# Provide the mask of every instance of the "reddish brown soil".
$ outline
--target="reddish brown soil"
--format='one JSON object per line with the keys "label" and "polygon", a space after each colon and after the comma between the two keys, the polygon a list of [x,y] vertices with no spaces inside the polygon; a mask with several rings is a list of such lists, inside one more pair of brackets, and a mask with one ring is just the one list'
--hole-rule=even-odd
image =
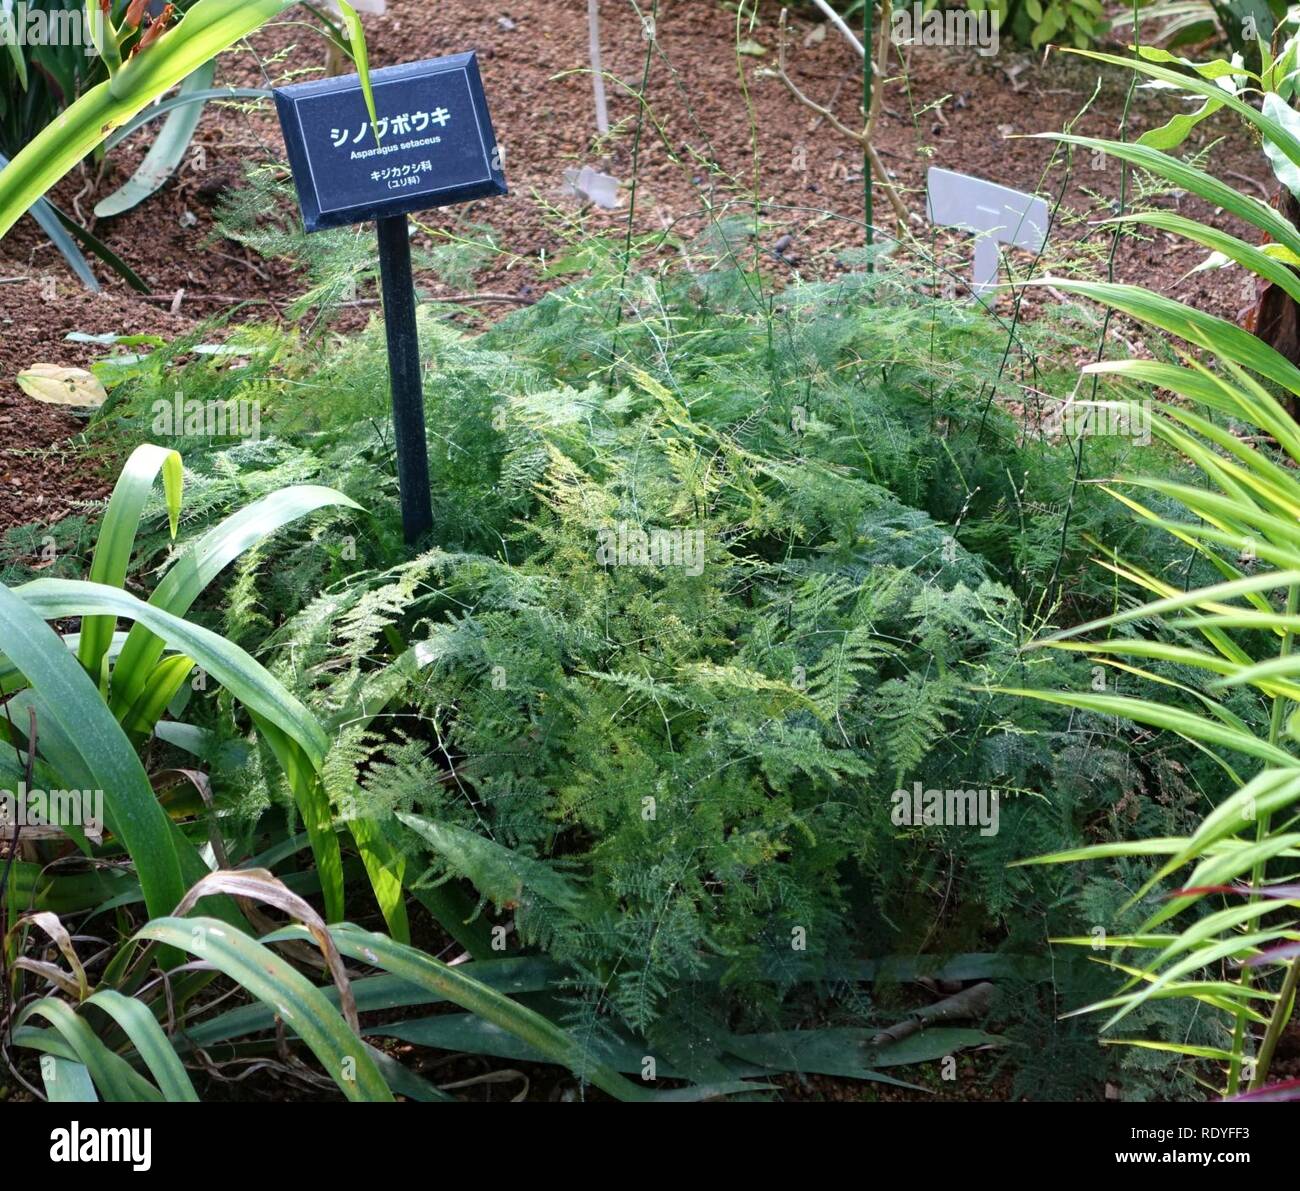
{"label": "reddish brown soil", "polygon": [[[268,316],[301,287],[289,264],[258,260],[238,245],[214,237],[213,200],[228,186],[238,185],[247,162],[280,159],[283,147],[273,115],[208,106],[196,142],[206,159],[202,171],[188,165],[151,201],[94,229],[144,276],[162,300],[142,301],[111,277],[99,299],[83,294],[33,224],[25,220],[0,244],[0,276],[31,279],[0,285],[0,530],[31,519],[50,521],[104,490],[102,477],[87,474],[60,448],[78,423],[19,394],[13,374],[31,362],[83,363],[93,352],[62,342],[67,330],[171,330],[221,311],[232,297],[264,301],[248,312]],[[646,99],[654,119],[641,136],[637,226],[690,233],[704,227],[703,204],[721,212],[758,194],[769,204],[770,238],[794,237],[784,254],[804,273],[833,268],[833,249],[862,242],[861,153],[822,119],[797,104],[773,73],[777,6],[741,38],[767,48],[767,55],[735,55],[735,13],[713,0],[662,0]],[[511,256],[480,275],[480,288],[528,296],[536,291],[540,261],[563,245],[543,203],[576,218],[578,207],[561,194],[561,170],[582,161],[601,163],[623,180],[632,178],[636,102],[648,48],[631,5],[615,0],[601,3],[606,70],[627,86],[609,86],[614,136],[597,148],[586,56],[585,5],[579,0],[516,0],[500,8],[464,0],[391,0],[387,16],[367,19],[373,64],[381,65],[476,47],[511,180],[512,197],[432,214],[431,224],[490,223]],[[925,166],[934,162],[1029,190],[1056,193],[1060,175],[1042,176],[1053,149],[1046,141],[1006,139],[1009,135],[1061,129],[1078,115],[1100,78],[1102,88],[1076,130],[1105,137],[1117,129],[1129,80],[1126,72],[1056,55],[1046,62],[1005,45],[995,58],[954,49],[916,48],[905,66],[892,59],[877,132],[879,151],[919,214]],[[1203,253],[1160,236],[1122,245],[1116,273],[1229,316],[1243,305],[1240,275],[1213,272],[1179,280]],[[860,87],[860,61],[833,29],[818,39],[807,15],[791,23],[789,70],[800,87],[851,126]],[[301,25],[270,27],[222,60],[220,81],[254,85],[268,81],[261,64],[280,52],[270,77],[323,65],[322,42]],[[1052,254],[1066,258],[1084,249],[1100,260],[1107,239],[1081,220],[1118,195],[1121,171],[1114,160],[1098,171],[1084,155],[1068,188]],[[135,168],[146,146],[141,136],[109,156],[99,175],[87,163],[57,187],[56,198],[83,218]],[[1190,143],[1199,148],[1222,136],[1212,158],[1216,170],[1253,193],[1268,185],[1262,158],[1231,118],[1210,120]],[[1130,136],[1168,117],[1170,100],[1139,93],[1129,118]],[[624,211],[586,213],[589,230],[621,230]],[[39,281],[57,277],[59,301],[41,301]],[[163,317],[177,289],[185,289],[178,320]],[[889,223],[885,199],[877,189],[877,224]],[[1182,202],[1187,213],[1211,217],[1195,200]],[[426,277],[429,293],[447,292]]]}
{"label": "reddish brown soil", "polygon": [[[768,53],[735,55],[735,12],[714,0],[662,0],[646,95],[649,114],[634,171],[637,103],[648,47],[630,3],[601,0],[605,69],[624,84],[608,88],[615,135],[596,147],[583,0],[514,0],[498,6],[465,0],[391,0],[386,17],[365,19],[375,66],[477,48],[512,187],[512,197],[429,215],[431,227],[489,223],[510,255],[478,277],[480,289],[529,297],[541,289],[541,263],[564,246],[563,229],[544,210],[549,204],[594,232],[623,230],[628,212],[581,211],[560,189],[563,168],[592,161],[625,180],[639,174],[636,227],[694,233],[706,226],[705,205],[719,214],[763,198],[770,244],[791,235],[785,257],[803,274],[833,270],[835,249],[862,243],[861,151],[794,99],[773,73],[778,5],[766,3],[759,26],[739,32]],[[274,115],[209,106],[197,133],[205,168],[188,165],[152,201],[93,228],[146,279],[159,299],[142,300],[101,269],[106,293],[86,295],[29,220],[0,242],[0,532],[26,522],[50,523],[105,492],[108,479],[78,451],[78,419],[25,398],[11,378],[33,361],[86,365],[97,349],[64,342],[68,330],[176,333],[227,308],[233,298],[261,301],[240,316],[272,316],[302,287],[290,264],[262,260],[214,234],[213,202],[254,161],[280,161],[283,149]],[[932,163],[1055,196],[1062,175],[1043,176],[1053,150],[1049,142],[1008,137],[1065,128],[1101,86],[1075,131],[1103,137],[1117,132],[1130,79],[1127,72],[1054,55],[1048,62],[1005,45],[993,59],[955,50],[916,48],[905,68],[894,58],[876,131],[876,145],[913,211],[921,213],[924,170]],[[1203,252],[1161,236],[1121,244],[1116,273],[1231,318],[1244,303],[1240,274],[1209,273],[1183,278]],[[806,13],[792,21],[789,56],[791,76],[807,94],[854,124],[862,64],[833,29],[818,39]],[[1051,254],[1058,263],[1087,254],[1100,263],[1109,237],[1086,225],[1119,196],[1121,170],[1114,160],[1098,171],[1083,154],[1067,188]],[[286,74],[321,67],[324,45],[300,24],[267,28],[222,60],[220,82],[254,86]],[[1209,158],[1214,172],[1254,194],[1273,189],[1262,156],[1232,119],[1222,115],[1202,126],[1188,146],[1198,150],[1223,137]],[[147,147],[140,137],[109,156],[102,172],[85,164],[54,191],[62,207],[82,218],[131,174]],[[793,1099],[893,1097],[894,1092],[815,1077],[787,1082],[782,1094]],[[972,1078],[939,1096],[1005,1098],[1005,1081],[985,1078],[992,1060],[973,1055]],[[1179,110],[1162,96],[1138,93],[1128,120],[1130,137]],[[569,1095],[566,1081],[534,1072],[533,1098]],[[457,1079],[503,1065],[464,1059],[453,1066]],[[509,1098],[518,1087],[484,1084],[467,1096]],[[1178,209],[1221,224],[1221,218],[1185,196]],[[888,206],[877,188],[876,223],[887,226]],[[47,277],[57,278],[57,302],[44,301]],[[446,293],[434,278],[420,279],[427,293]],[[1028,309],[1055,299],[1039,290]],[[177,290],[184,290],[177,314],[168,313]]]}
{"label": "reddish brown soil", "polygon": [[108,480],[70,440],[79,433],[83,420],[59,407],[42,404],[28,398],[11,378],[35,361],[85,367],[104,354],[104,348],[63,341],[68,332],[176,334],[186,327],[188,322],[134,300],[125,292],[114,290],[96,296],[84,290],[74,278],[58,277],[56,299],[46,300],[50,292],[34,280],[19,281],[0,286],[3,309],[0,319],[0,492],[0,532],[12,525],[34,523],[48,526],[79,507],[102,498]]}

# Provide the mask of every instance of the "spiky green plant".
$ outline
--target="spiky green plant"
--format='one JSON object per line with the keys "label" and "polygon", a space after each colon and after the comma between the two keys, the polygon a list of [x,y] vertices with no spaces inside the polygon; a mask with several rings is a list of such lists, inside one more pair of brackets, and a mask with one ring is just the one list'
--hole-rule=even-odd
{"label": "spiky green plant", "polygon": [[[111,134],[176,85],[192,77],[225,50],[295,4],[298,0],[195,0],[176,24],[169,24],[174,10],[141,32],[142,4],[102,6],[95,0],[85,0],[85,20],[105,76],[69,103],[64,111],[29,139],[0,172],[0,238],[23,214],[81,160],[100,147]],[[374,107],[360,22],[351,6],[340,0],[340,8],[348,22],[367,106],[373,114]],[[210,79],[200,73],[198,91],[182,98],[187,103],[204,101]]]}
{"label": "spiky green plant", "polygon": [[[209,1071],[216,1069],[212,1051],[240,1063],[274,1050],[276,1044],[249,1040],[280,1022],[310,1050],[328,1082],[350,1101],[392,1101],[395,1092],[419,1101],[450,1098],[364,1039],[357,1013],[381,1005],[451,1002],[548,1061],[562,1063],[619,1100],[649,1100],[657,1097],[592,1057],[545,1017],[498,991],[527,989],[537,979],[501,963],[450,967],[406,945],[348,924],[328,926],[308,903],[263,869],[211,872],[195,883],[171,914],[151,919],[122,944],[93,983],[60,916],[47,911],[21,917],[5,938],[15,989],[25,973],[33,975],[54,991],[30,998],[13,1011],[9,1025],[14,1045],[39,1052],[45,1095],[57,1101],[198,1101],[186,1061]],[[247,916],[268,931],[259,940],[241,923],[189,914],[204,898],[238,896]],[[236,984],[253,1002],[215,1014],[200,995],[215,973]],[[208,969],[169,981],[151,979],[160,947],[191,955]],[[253,906],[257,902],[292,915],[302,926],[275,930]],[[319,987],[277,952],[282,947],[302,966],[304,953],[329,979]],[[699,1098],[762,1086],[733,1081],[669,1098]],[[23,944],[34,935],[48,939],[51,960],[30,959]],[[350,980],[343,955],[388,975]]]}
{"label": "spiky green plant", "polygon": [[[1047,279],[1048,283],[1094,299],[1186,342],[1181,364],[1130,359],[1093,364],[1088,371],[1138,382],[1174,396],[1149,413],[1153,431],[1197,468],[1200,484],[1143,476],[1120,476],[1111,493],[1148,525],[1164,531],[1215,568],[1222,582],[1194,588],[1142,569],[1107,549],[1103,566],[1153,599],[1038,642],[1078,652],[1152,685],[1145,695],[1028,691],[1035,698],[1176,733],[1214,757],[1238,788],[1185,837],[1108,844],[1039,858],[1038,864],[1139,855],[1164,858],[1130,901],[1132,906],[1190,865],[1192,869],[1134,931],[1108,940],[1110,947],[1155,952],[1147,959],[1113,965],[1129,978],[1116,995],[1088,1008],[1112,1010],[1107,1029],[1153,998],[1185,998],[1213,1006],[1228,1015],[1232,1037],[1224,1045],[1184,1051],[1225,1064],[1227,1094],[1236,1094],[1248,1062],[1251,1088],[1263,1087],[1279,1036],[1292,1012],[1296,983],[1295,886],[1278,883],[1300,851],[1295,804],[1300,800],[1300,658],[1293,646],[1300,619],[1300,481],[1300,428],[1284,404],[1300,395],[1300,370],[1276,350],[1233,324],[1142,288]],[[1155,130],[1136,144],[1063,136],[1068,143],[1107,153],[1227,210],[1266,235],[1261,247],[1176,214],[1155,211],[1124,216],[1123,224],[1143,224],[1186,237],[1294,297],[1300,296],[1300,231],[1271,207],[1153,146],[1174,147],[1191,124]],[[1257,75],[1236,63],[1189,64],[1188,74],[1170,68],[1170,55],[1146,50],[1140,58],[1091,57],[1127,66],[1206,100],[1202,110],[1229,107],[1253,126],[1282,184],[1300,195],[1300,123],[1285,102],[1298,49],[1294,37]],[[1186,519],[1154,510],[1155,501],[1173,502]],[[1178,1043],[1136,1042],[1178,1051]],[[1256,1046],[1249,1033],[1252,1023],[1263,1030]],[[1105,640],[1078,640],[1105,630]]]}
{"label": "spiky green plant", "polygon": [[[182,511],[182,462],[178,452],[146,444],[134,452],[123,469],[104,514],[88,580],[39,579],[12,589],[0,584],[0,693],[6,695],[0,778],[11,793],[26,788],[102,791],[106,824],[114,846],[127,853],[147,906],[154,915],[169,912],[204,868],[193,841],[167,818],[139,752],[152,737],[174,735],[183,726],[165,718],[197,667],[241,706],[281,767],[310,836],[330,920],[343,917],[343,875],[333,815],[319,777],[329,742],[311,713],[248,654],[215,633],[183,618],[196,599],[231,562],[284,526],[322,507],[359,507],[344,495],[320,486],[295,486],[270,495],[224,519],[177,559],[146,602],[124,590],[142,511],[157,476],[163,477],[170,528],[174,533]],[[355,830],[394,930],[405,932],[400,903],[387,878],[393,863],[365,833],[363,824]],[[81,618],[80,632],[59,635],[47,622]],[[118,618],[132,622],[128,633],[113,633]],[[94,854],[86,838],[73,835],[86,855]],[[20,864],[10,879],[24,880]]]}

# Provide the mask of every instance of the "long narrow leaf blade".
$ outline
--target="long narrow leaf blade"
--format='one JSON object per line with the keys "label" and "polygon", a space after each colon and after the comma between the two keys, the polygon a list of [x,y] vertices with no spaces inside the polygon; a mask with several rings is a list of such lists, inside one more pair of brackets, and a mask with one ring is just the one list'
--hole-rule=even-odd
{"label": "long narrow leaf blade", "polygon": [[[94,211],[97,218],[107,218],[119,215],[137,206],[165,184],[175,171],[187,150],[203,113],[204,103],[198,102],[172,110],[142,163],[123,186],[95,206]],[[201,66],[182,83],[181,94],[185,96],[210,89],[215,73],[215,62],[209,61]]]}
{"label": "long narrow leaf blade", "polygon": [[25,600],[0,583],[0,636],[7,654],[39,694],[46,711],[44,722],[38,722],[39,746],[67,781],[87,791],[102,791],[107,825],[135,862],[150,912],[167,913],[181,900],[186,887],[175,835],[152,790],[143,766],[94,685],[62,641]]}
{"label": "long narrow leaf blade", "polygon": [[360,1039],[349,1029],[339,1012],[304,976],[261,943],[217,920],[209,918],[166,918],[153,920],[138,932],[136,938],[160,942],[185,950],[213,966],[263,1002],[274,1007],[282,1022],[305,1042],[347,1098],[354,1101],[392,1101],[392,1094]]}

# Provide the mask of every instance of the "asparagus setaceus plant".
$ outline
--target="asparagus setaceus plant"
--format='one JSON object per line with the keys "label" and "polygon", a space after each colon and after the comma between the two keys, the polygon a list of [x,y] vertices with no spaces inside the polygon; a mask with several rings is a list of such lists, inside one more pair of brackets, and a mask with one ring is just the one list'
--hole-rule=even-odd
{"label": "asparagus setaceus plant", "polygon": [[[447,1098],[362,1038],[356,1014],[370,1009],[452,1002],[463,1011],[378,1026],[375,1032],[429,1045],[567,1066],[584,1081],[619,1099],[690,1099],[763,1091],[765,1074],[811,1066],[884,1082],[902,1082],[876,1069],[921,1062],[993,1039],[979,1030],[935,1029],[887,1048],[869,1047],[867,1030],[749,1032],[717,1038],[721,1056],[701,1065],[680,1042],[654,1044],[623,1031],[562,1028],[552,1018],[584,977],[580,952],[498,959],[443,894],[404,881],[409,848],[387,846],[394,827],[425,843],[496,902],[513,904],[528,937],[600,926],[587,892],[560,872],[446,821],[401,811],[382,825],[357,813],[369,803],[355,785],[356,744],[394,689],[434,663],[438,633],[374,672],[360,704],[370,709],[343,738],[331,782],[322,778],[320,721],[284,684],[243,650],[183,616],[221,572],[306,516],[356,515],[357,503],[335,491],[308,484],[282,485],[195,535],[174,557],[147,603],[124,591],[146,500],[161,476],[169,536],[184,517],[179,454],[145,443],[132,454],[105,510],[87,581],[47,578],[0,589],[0,687],[7,697],[0,784],[12,790],[76,789],[104,791],[103,838],[71,830],[80,855],[68,855],[66,841],[19,839],[22,855],[5,863],[5,905],[19,915],[3,940],[14,1044],[40,1053],[45,1094],[55,1100],[194,1100],[193,1072],[275,1061],[277,1019],[308,1048],[328,1083],[350,1099]],[[247,770],[254,741],[292,794],[303,833],[264,814],[249,825],[213,799],[202,768],[218,761]],[[404,942],[407,893],[435,909],[476,959],[450,968]],[[390,926],[386,935],[337,921],[342,891],[368,878]],[[342,619],[359,631],[391,598],[374,580],[350,594]],[[195,665],[217,682],[216,723],[187,720]],[[125,939],[90,959],[85,956],[85,924],[117,916]],[[231,1008],[213,981],[232,982],[247,998]],[[275,908],[301,924],[287,930],[266,918],[258,905]],[[80,617],[80,631],[62,637],[47,623]],[[723,973],[705,965],[694,976],[708,989]],[[693,1081],[678,1091],[656,1091],[654,1079]],[[327,790],[347,796],[350,782],[357,805],[338,807]],[[350,832],[355,860],[342,856],[340,828]],[[831,1061],[825,1047],[850,1046],[852,1058]],[[998,957],[972,957],[987,972],[1001,970]],[[349,978],[343,957],[374,974]],[[342,688],[361,676],[345,670],[337,675]],[[118,618],[134,623],[129,633],[112,632]],[[321,897],[327,913],[314,911],[307,897]],[[196,761],[170,761],[178,749]]]}
{"label": "asparagus setaceus plant", "polygon": [[[921,950],[908,972],[946,957],[999,983],[1007,1049],[1039,1095],[1087,1085],[1104,1067],[1087,1023],[1061,1022],[1034,963],[1043,933],[1081,933],[1075,898],[1113,899],[1113,883],[1058,869],[1006,869],[1019,856],[1068,848],[1128,790],[1154,834],[1175,835],[1187,821],[1142,790],[1176,791],[1189,773],[1218,768],[1176,740],[1136,757],[1119,730],[986,688],[1020,672],[1023,608],[1043,606],[1059,572],[1084,620],[1110,605],[1108,584],[1089,578],[1081,529],[1129,546],[1154,570],[1174,557],[1092,487],[1083,488],[1067,535],[1056,511],[1070,493],[1066,447],[1043,442],[986,398],[1007,363],[998,327],[966,306],[934,302],[913,273],[893,265],[785,287],[769,305],[759,269],[744,270],[745,229],[718,228],[677,272],[632,267],[633,314],[616,323],[611,302],[623,274],[623,244],[584,240],[578,280],[475,338],[425,309],[419,338],[433,360],[425,400],[447,447],[431,458],[438,541],[414,560],[401,547],[387,438],[380,326],[321,347],[292,328],[262,328],[250,336],[247,367],[223,369],[175,344],[121,367],[101,430],[116,443],[147,432],[153,401],[180,385],[197,400],[265,399],[267,437],[246,444],[186,439],[188,534],[208,533],[232,502],[324,477],[375,514],[345,563],[336,550],[354,510],[336,504],[250,550],[199,616],[258,658],[317,717],[332,745],[322,776],[339,826],[373,820],[407,863],[404,887],[479,964],[493,960],[492,933],[504,926],[531,983],[519,994],[607,1063],[635,1073],[642,1057],[706,1086],[785,1064],[877,1081],[894,1065],[995,1040],[982,1028],[918,1034],[903,1052],[871,1045],[894,1010],[856,985],[882,966],[845,959]],[[272,870],[299,895],[316,891],[269,830],[281,777],[254,752],[246,765],[211,768],[229,861]],[[891,823],[891,789],[969,783],[973,772],[1006,791],[999,835]],[[469,1013],[390,1024],[384,1032],[414,1044],[533,1060],[537,1050],[487,1033]],[[1049,358],[1067,333],[1091,334],[1081,306],[1073,324],[1028,328],[1038,385],[1052,393],[1075,383],[1074,365]],[[681,533],[681,566],[620,565],[618,525]],[[1105,975],[1084,961],[1052,966],[1054,985],[1072,1006],[1102,996]],[[321,294],[335,270],[356,269],[350,243],[314,237]],[[136,566],[143,576],[168,547],[166,525],[155,502]],[[1042,681],[1067,685],[1087,675],[1085,662],[1065,653],[1043,660]],[[1175,1039],[1198,1022],[1141,1007],[1141,1028]],[[835,1016],[825,1029],[785,1028],[811,1005]],[[1034,1063],[1034,1051],[1066,1040],[1078,1061]],[[949,872],[962,874],[958,903],[936,913]],[[1116,439],[1094,450],[1119,465],[1133,447]],[[266,219],[276,200],[258,191],[240,199]],[[850,992],[812,1002],[818,980]],[[67,574],[79,551],[61,549],[54,573]],[[345,873],[365,881],[362,862],[346,854]]]}
{"label": "asparagus setaceus plant", "polygon": [[[305,416],[260,443],[186,448],[188,540],[145,602],[131,594],[181,524],[180,458],[151,444],[133,454],[105,514],[87,583],[68,577],[0,586],[1,690],[9,696],[0,785],[101,785],[111,795],[105,839],[77,838],[78,858],[36,842],[6,870],[7,905],[25,910],[5,939],[17,1043],[38,1051],[48,1096],[193,1099],[216,1064],[275,1062],[277,1017],[311,1051],[330,1086],[352,1099],[443,1098],[362,1036],[559,1064],[617,1098],[647,1099],[646,1058],[693,1096],[762,1091],[773,1072],[795,1068],[889,1082],[888,1068],[999,1040],[981,1030],[927,1031],[895,1050],[856,1023],[883,1012],[858,989],[890,965],[835,959],[911,947],[1002,982],[1053,1043],[1079,1024],[1055,1022],[1055,991],[1131,1024],[1137,1046],[1224,1065],[1223,1091],[1262,1084],[1293,999],[1296,887],[1279,868],[1300,855],[1294,633],[1300,623],[1298,428],[1269,386],[1300,395],[1300,373],[1242,330],[1137,288],[1053,279],[1059,290],[1101,300],[1188,344],[1185,356],[1098,366],[1129,392],[1152,384],[1180,395],[1151,419],[1179,470],[1137,477],[1112,506],[1088,486],[1062,527],[1063,456],[993,405],[1010,349],[972,314],[918,299],[916,277],[884,267],[769,293],[759,270],[739,264],[748,233],[719,227],[716,255],[681,271],[637,271],[628,244],[583,243],[578,281],[471,342],[427,312],[420,338],[437,356],[426,399],[447,448],[432,459],[440,540],[416,560],[401,552],[392,517],[377,511],[348,571],[303,529],[393,503],[378,336],[253,355],[247,369],[195,371],[195,388],[245,385],[274,356],[277,409]],[[1170,897],[1106,942],[1155,957],[1109,961],[1130,982],[1115,995],[1078,996],[1096,965],[1052,962],[1052,993],[1042,994],[1029,951],[1044,934],[1086,942],[1074,901],[1123,913],[1116,881],[1005,863],[1038,851],[1055,860],[1151,861],[1136,901],[1189,867]],[[1277,213],[1169,155],[1167,145],[1062,138],[1162,176],[1269,232],[1263,248],[1159,210],[1122,218],[1187,236],[1282,287],[1294,287],[1300,239]],[[899,828],[888,816],[891,788],[966,781],[974,771],[1005,790],[1001,834],[988,840]],[[1300,161],[1285,115],[1242,98],[1251,88],[1288,99],[1290,48],[1255,72],[1206,68],[1205,104],[1249,109],[1283,174]],[[173,391],[172,362],[164,350],[119,370],[112,432],[135,434],[154,388]],[[1218,802],[1197,827],[1161,798],[1142,798],[1137,841],[1075,847],[1114,808],[1116,789]],[[592,560],[598,541],[617,553],[622,526],[679,533],[681,567]],[[1106,574],[1155,598],[1103,617],[1108,586],[1078,573],[1080,525],[1105,542]],[[849,986],[827,1028],[775,1031],[773,1023],[817,981]],[[450,969],[410,945],[412,898],[472,957]],[[496,960],[485,936],[489,904],[523,944],[519,956]],[[1099,664],[1154,694],[1077,693]],[[433,1014],[361,1031],[358,1013],[427,1003]],[[118,941],[91,958],[77,929],[117,914]],[[1026,628],[1079,620],[1048,652],[1019,650]],[[237,777],[249,798],[210,801],[201,768]],[[207,701],[190,697],[195,665],[222,688]],[[141,512],[161,474],[167,523]],[[383,934],[342,920],[372,914],[372,898],[385,918]],[[1151,749],[1117,724],[1168,730]],[[62,639],[49,624],[80,617],[81,631]],[[967,954],[996,934],[1007,955]],[[1149,54],[1141,69],[1188,82]],[[216,609],[211,583],[233,567]]]}
{"label": "asparagus setaceus plant", "polygon": [[[336,826],[318,774],[328,743],[313,715],[252,657],[217,634],[183,619],[190,605],[228,564],[284,526],[320,508],[358,506],[336,491],[308,485],[285,488],[226,518],[176,560],[147,603],[122,590],[145,499],[161,473],[172,532],[182,513],[182,466],[178,453],[146,444],[133,452],[108,503],[88,580],[38,580],[13,589],[0,584],[0,692],[6,696],[0,783],[22,803],[47,790],[102,798],[102,839],[94,840],[76,823],[65,828],[91,867],[66,876],[49,841],[21,841],[22,859],[9,858],[2,867],[6,907],[27,907],[3,939],[10,1003],[27,972],[59,993],[25,1001],[11,1019],[15,1043],[43,1053],[42,1076],[50,1099],[196,1100],[182,1060],[203,1045],[230,1044],[279,1018],[293,1028],[349,1100],[389,1100],[395,1087],[414,1099],[446,1098],[361,1040],[356,1002],[339,953],[391,974],[411,1004],[450,1000],[516,1038],[541,1060],[563,1063],[618,1099],[648,1099],[652,1094],[598,1062],[546,1018],[499,993],[501,971],[490,966],[482,982],[465,967],[452,969],[396,939],[327,921],[264,867],[310,847],[315,864],[297,882],[302,890],[322,895],[331,922],[341,919],[345,876]],[[212,745],[209,733],[178,720],[196,666],[222,686],[281,767],[307,831],[302,836],[275,831],[270,846],[235,869],[210,871],[210,863],[231,864],[220,828],[209,823],[210,799],[174,797],[178,783],[204,794],[203,775],[191,770],[147,770],[143,762],[152,738],[204,757]],[[142,902],[149,915],[92,982],[60,915],[99,915]],[[375,825],[353,818],[350,831],[394,935],[406,936],[401,858],[389,851]],[[205,1008],[197,998],[218,972],[264,1004],[262,1014],[236,1009],[194,1031],[165,1032],[159,1022]],[[273,905],[301,921],[334,985],[322,990],[268,948],[272,942],[293,946],[298,934],[278,932],[253,903]],[[27,941],[34,931],[54,944],[62,963],[28,958]],[[188,952],[204,966],[170,983],[156,976]],[[504,986],[517,990],[537,981],[506,965]],[[78,617],[82,630],[61,637],[46,622]],[[118,618],[134,622],[130,633],[113,633]],[[186,917],[205,898],[209,917]],[[696,1090],[699,1095],[724,1094],[728,1085]],[[391,982],[379,980],[378,999],[391,994]],[[557,977],[544,965],[542,984]],[[271,936],[259,943],[249,928]]]}

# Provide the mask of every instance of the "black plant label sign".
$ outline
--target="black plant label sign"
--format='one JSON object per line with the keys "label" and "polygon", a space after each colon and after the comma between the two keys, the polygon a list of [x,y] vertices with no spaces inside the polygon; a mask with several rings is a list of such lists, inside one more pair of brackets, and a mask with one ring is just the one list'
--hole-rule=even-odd
{"label": "black plant label sign", "polygon": [[371,71],[376,118],[372,121],[358,76],[321,79],[276,89],[274,94],[306,228],[310,232],[508,193],[501,151],[497,144],[474,52]]}

